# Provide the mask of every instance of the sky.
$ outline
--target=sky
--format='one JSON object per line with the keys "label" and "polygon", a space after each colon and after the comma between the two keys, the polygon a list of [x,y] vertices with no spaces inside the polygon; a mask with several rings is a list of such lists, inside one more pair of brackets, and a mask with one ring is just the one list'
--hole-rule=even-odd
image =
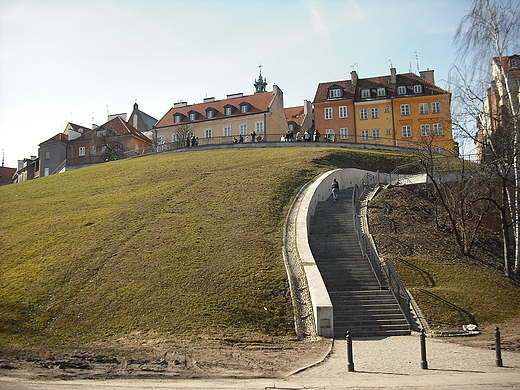
{"label": "sky", "polygon": [[38,154],[38,144],[63,131],[68,122],[89,127],[107,122],[107,114],[130,113],[136,101],[139,109],[159,120],[176,102],[201,103],[205,97],[225,98],[229,94],[242,92],[246,95],[254,93],[254,82],[260,70],[268,83],[268,91],[275,84],[283,91],[285,108],[302,105],[304,100],[313,101],[318,84],[322,82],[350,79],[350,71],[356,70],[360,78],[387,75],[393,65],[399,74],[434,69],[436,85],[448,89],[448,72],[456,60],[456,48],[453,44],[454,32],[471,5],[468,0],[141,0],[0,0],[0,147],[5,166],[17,168],[17,161]]}

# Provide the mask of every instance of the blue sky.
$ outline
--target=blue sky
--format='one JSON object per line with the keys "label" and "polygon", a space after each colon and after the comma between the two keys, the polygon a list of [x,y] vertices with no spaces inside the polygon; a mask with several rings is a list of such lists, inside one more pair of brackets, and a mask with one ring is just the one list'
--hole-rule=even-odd
{"label": "blue sky", "polygon": [[179,100],[197,104],[205,97],[225,98],[227,94],[239,92],[254,93],[253,83],[258,74],[260,63],[270,91],[274,82],[283,90],[286,107],[301,105],[304,99],[312,101],[319,82],[348,79],[355,68],[361,78],[388,74],[391,64],[400,73],[434,68],[436,83],[444,88],[450,66],[455,62],[454,31],[470,6],[470,0],[143,0],[0,0],[0,147],[5,153],[5,166],[16,167],[18,160],[38,153],[38,144],[63,131],[68,121],[87,126],[105,123],[108,113],[130,113],[136,100],[141,110],[159,119]]}

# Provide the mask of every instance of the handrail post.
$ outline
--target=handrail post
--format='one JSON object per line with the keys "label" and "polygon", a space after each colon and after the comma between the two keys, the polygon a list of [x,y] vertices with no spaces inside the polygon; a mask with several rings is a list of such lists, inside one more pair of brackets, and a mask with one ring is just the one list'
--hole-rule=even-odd
{"label": "handrail post", "polygon": [[428,369],[428,364],[426,356],[426,344],[425,333],[424,329],[421,329],[420,341],[421,347],[421,368],[424,369]]}
{"label": "handrail post", "polygon": [[347,371],[350,372],[356,371],[354,369],[353,355],[352,342],[352,338],[349,330],[346,334],[347,348]]}
{"label": "handrail post", "polygon": [[495,363],[497,367],[503,367],[503,364],[501,354],[501,349],[500,332],[499,327],[495,327],[495,350],[496,356]]}

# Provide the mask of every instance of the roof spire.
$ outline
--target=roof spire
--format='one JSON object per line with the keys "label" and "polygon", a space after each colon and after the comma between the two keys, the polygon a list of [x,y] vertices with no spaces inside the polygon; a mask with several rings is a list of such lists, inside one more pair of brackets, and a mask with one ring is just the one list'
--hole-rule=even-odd
{"label": "roof spire", "polygon": [[262,76],[261,72],[261,68],[264,66],[260,64],[258,65],[259,69],[259,74],[258,79],[256,79],[254,84],[255,88],[256,88],[255,93],[259,93],[266,92],[266,87],[267,85],[266,78]]}

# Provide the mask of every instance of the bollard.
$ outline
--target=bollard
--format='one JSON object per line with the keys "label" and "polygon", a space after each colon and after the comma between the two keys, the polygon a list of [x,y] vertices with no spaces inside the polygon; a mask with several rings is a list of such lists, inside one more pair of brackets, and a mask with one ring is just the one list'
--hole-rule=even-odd
{"label": "bollard", "polygon": [[503,364],[501,354],[501,349],[500,332],[499,327],[495,327],[495,348],[496,356],[495,363],[497,367],[503,367]]}
{"label": "bollard", "polygon": [[353,357],[352,344],[352,340],[351,336],[350,331],[347,331],[346,337],[347,345],[347,362],[348,360],[347,371],[350,372],[356,371],[354,369]]}
{"label": "bollard", "polygon": [[424,328],[423,330],[422,328],[420,337],[421,351],[421,368],[424,369],[428,369],[428,363],[426,357],[426,338]]}

